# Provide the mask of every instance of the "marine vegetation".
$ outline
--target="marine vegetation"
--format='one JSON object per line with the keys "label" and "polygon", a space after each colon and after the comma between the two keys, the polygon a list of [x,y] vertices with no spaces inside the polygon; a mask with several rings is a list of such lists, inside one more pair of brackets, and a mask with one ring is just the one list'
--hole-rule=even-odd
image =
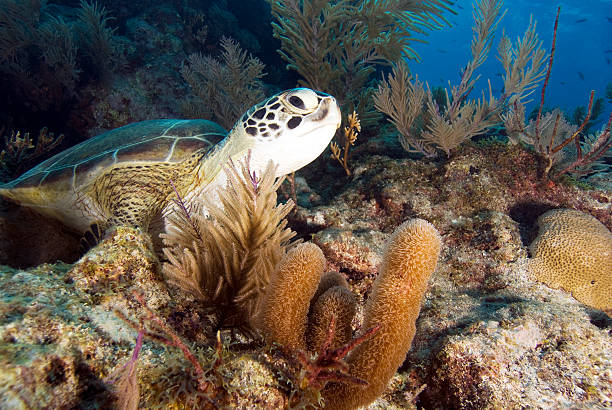
{"label": "marine vegetation", "polygon": [[[428,281],[436,266],[441,247],[441,238],[434,226],[424,220],[412,219],[397,227],[386,245],[378,275],[374,283],[372,292],[366,305],[362,327],[369,336],[361,340],[347,356],[346,361],[348,367],[345,374],[332,373],[327,375],[331,382],[323,385],[322,395],[327,409],[352,409],[369,404],[383,392],[388,382],[404,359],[416,331],[415,324]],[[347,343],[345,332],[338,332],[338,340],[326,341],[315,334],[323,334],[329,323],[339,322],[339,329],[350,327],[354,306],[348,297],[330,297],[340,303],[323,302],[327,295],[343,287],[342,281],[326,278],[323,287],[319,285],[325,266],[325,259],[320,249],[314,244],[307,243],[299,245],[287,253],[275,271],[266,292],[258,322],[258,327],[268,341],[277,343],[288,350],[306,351],[309,339],[311,346],[341,346]],[[309,316],[309,310],[313,311],[320,302],[337,308]],[[298,380],[298,386],[309,387]],[[320,387],[321,382],[314,384],[314,388]],[[362,380],[368,385],[364,386],[358,380]]]}
{"label": "marine vegetation", "polygon": [[529,245],[532,257],[529,261],[529,269],[536,278],[553,288],[562,288],[581,302],[612,315],[612,233],[600,221],[588,214],[572,209],[555,209],[542,214],[537,221],[539,232],[537,238]]}
{"label": "marine vegetation", "polygon": [[515,135],[516,139],[532,147],[543,158],[545,165],[543,174],[546,178],[557,179],[562,175],[567,173],[578,176],[599,172],[604,172],[609,168],[601,159],[611,154],[612,142],[611,128],[612,124],[612,112],[603,128],[595,134],[583,134],[584,129],[588,128],[594,93],[593,91],[590,97],[588,109],[586,115],[578,126],[569,123],[559,108],[547,113],[539,112],[537,117],[526,125],[524,119],[524,108],[517,104],[504,120],[509,135]]}
{"label": "marine vegetation", "polygon": [[388,116],[390,122],[400,131],[399,140],[404,150],[420,153],[430,157],[442,150],[448,157],[453,149],[501,121],[500,117],[506,111],[508,106],[522,103],[534,90],[545,74],[545,52],[541,47],[541,43],[535,30],[535,22],[531,21],[522,38],[514,44],[506,36],[502,37],[498,47],[498,57],[504,68],[504,91],[501,96],[495,98],[489,86],[488,100],[483,94],[482,99],[474,100],[468,98],[479,76],[475,76],[476,69],[482,65],[487,58],[497,26],[505,13],[501,12],[504,0],[480,0],[475,3],[474,20],[474,36],[471,46],[472,58],[462,71],[460,83],[444,90],[444,105],[438,104],[429,86],[410,74],[404,62],[399,62],[395,65],[391,74],[380,82],[374,97],[376,108]]}
{"label": "marine vegetation", "polygon": [[10,101],[31,107],[35,110],[51,110],[59,112],[73,102],[81,87],[88,83],[103,80],[119,61],[119,42],[109,24],[111,18],[104,7],[82,0],[79,7],[74,10],[74,18],[68,20],[53,12],[45,0],[0,0],[0,83]]}
{"label": "marine vegetation", "polygon": [[358,135],[361,130],[361,123],[356,112],[354,110],[353,113],[348,115],[348,124],[344,128],[343,137],[344,147],[340,148],[336,142],[332,141],[330,145],[331,155],[332,158],[337,160],[342,166],[348,176],[352,175],[351,174],[348,163],[350,147],[354,145]]}
{"label": "marine vegetation", "polygon": [[410,45],[415,41],[414,34],[437,28],[446,23],[442,13],[451,11],[452,2],[447,0],[429,0],[423,1],[401,0],[380,1],[376,0],[341,0],[337,1],[309,0],[302,1],[294,0],[283,1],[267,0],[277,21],[273,23],[274,36],[281,41],[280,55],[288,63],[287,68],[295,71],[301,76],[300,85],[325,91],[337,97],[344,112],[357,112],[364,124],[371,124],[379,117],[372,106],[370,82],[374,77],[377,67],[404,57],[417,60],[418,56]]}
{"label": "marine vegetation", "polygon": [[[598,116],[601,105],[597,108],[598,112],[594,113],[594,91],[591,91],[587,110],[580,124],[575,128],[566,121],[560,110],[544,113],[545,93],[549,80],[555,52],[560,6],[557,12],[554,26],[552,44],[546,74],[542,88],[540,102],[536,117],[530,121],[529,125],[525,125],[525,109],[521,101],[515,101],[508,112],[503,118],[507,132],[513,138],[527,143],[543,158],[545,165],[543,174],[545,178],[557,179],[564,174],[582,175],[594,172],[602,172],[599,168],[602,164],[599,160],[612,150],[612,111],[607,122],[601,131],[595,135],[583,135],[588,129],[593,115]],[[610,168],[604,165],[604,169]]]}
{"label": "marine vegetation", "polygon": [[257,58],[249,55],[241,49],[238,43],[230,38],[224,36],[219,43],[222,49],[220,60],[208,55],[197,53],[190,54],[187,62],[181,69],[181,73],[196,95],[200,98],[200,102],[188,108],[189,115],[195,118],[203,118],[212,120],[217,122],[227,129],[231,128],[236,119],[264,97],[263,85],[260,79],[265,75],[263,63]]}
{"label": "marine vegetation", "polygon": [[[214,318],[213,322],[220,327],[234,327],[248,330],[253,328],[253,319],[260,306],[262,293],[268,284],[272,273],[295,234],[287,225],[286,217],[294,205],[292,201],[277,206],[276,190],[285,178],[275,178],[275,168],[270,162],[261,175],[252,174],[246,163],[228,165],[225,170],[228,182],[227,189],[221,189],[215,194],[204,198],[199,202],[187,207],[180,197],[176,199],[179,211],[171,216],[168,232],[162,235],[164,246],[163,253],[169,260],[163,264],[163,271],[170,284],[195,297]],[[202,213],[204,209],[208,215]]]}
{"label": "marine vegetation", "polygon": [[[385,114],[398,131],[400,144],[406,151],[419,153],[429,157],[437,156],[442,151],[448,156],[461,144],[503,122],[505,131],[511,143],[522,143],[534,149],[542,158],[545,163],[543,177],[555,179],[566,173],[581,175],[601,171],[601,159],[612,147],[610,132],[612,114],[603,129],[593,136],[584,133],[592,123],[593,115],[598,114],[603,105],[594,103],[594,94],[590,96],[588,107],[578,126],[573,126],[558,109],[547,112],[543,110],[545,92],[550,75],[556,44],[559,10],[555,24],[549,62],[545,64],[547,57],[535,29],[537,24],[532,20],[523,36],[514,44],[504,34],[498,46],[498,60],[502,63],[504,88],[500,96],[495,98],[489,84],[489,97],[476,100],[468,99],[478,77],[474,71],[486,61],[496,27],[503,16],[501,10],[504,0],[482,0],[475,2],[474,37],[472,41],[472,58],[462,71],[460,84],[444,90],[443,101],[428,86],[410,74],[406,63],[402,61],[395,64],[391,73],[380,82],[374,98],[376,108]],[[527,124],[525,118],[525,104],[538,86],[543,79],[539,109],[536,116]]]}
{"label": "marine vegetation", "polygon": [[[170,284],[195,298],[214,319],[217,327],[227,326],[244,329],[247,333],[260,332],[270,342],[277,343],[292,356],[300,359],[304,371],[295,382],[301,392],[297,397],[317,397],[321,391],[329,408],[352,408],[372,401],[381,394],[389,380],[403,360],[415,331],[414,326],[428,279],[435,268],[441,246],[440,237],[431,224],[421,220],[411,220],[398,228],[387,245],[379,275],[367,306],[363,329],[377,328],[376,332],[351,343],[355,301],[342,275],[335,273],[323,274],[326,262],[321,250],[312,243],[290,245],[289,241],[295,234],[286,227],[285,218],[293,204],[276,205],[276,190],[283,179],[274,179],[274,169],[271,164],[261,177],[251,175],[247,164],[227,166],[228,189],[218,191],[218,203],[204,199],[200,208],[188,209],[178,200],[180,212],[171,219],[173,226],[164,236],[164,253],[168,259],[162,268]],[[340,382],[368,384],[359,394]],[[310,362],[306,357],[317,352],[327,360]],[[337,366],[344,366],[342,358],[347,352],[346,371],[338,373]],[[349,344],[340,356],[332,352]],[[199,209],[207,209],[210,216],[203,216]],[[328,332],[330,325],[338,331]],[[326,384],[335,379],[338,383]]]}
{"label": "marine vegetation", "polygon": [[47,128],[42,128],[36,138],[32,138],[29,133],[21,134],[21,132],[12,132],[8,135],[4,136],[4,146],[0,154],[0,182],[6,182],[16,177],[28,168],[32,166],[39,158],[54,150],[63,141],[63,133],[56,137],[53,132],[49,133]]}

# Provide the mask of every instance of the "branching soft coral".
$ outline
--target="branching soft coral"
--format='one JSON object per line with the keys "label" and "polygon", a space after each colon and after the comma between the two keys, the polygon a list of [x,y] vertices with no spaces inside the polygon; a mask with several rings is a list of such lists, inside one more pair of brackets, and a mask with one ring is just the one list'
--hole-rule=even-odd
{"label": "branching soft coral", "polygon": [[377,117],[370,100],[371,91],[368,86],[378,64],[387,64],[403,57],[418,58],[410,46],[414,40],[413,33],[437,27],[443,22],[442,13],[449,10],[450,1],[444,0],[411,1],[401,0],[376,1],[372,0],[341,0],[333,2],[318,0],[283,0],[267,0],[277,21],[273,25],[274,34],[281,42],[280,54],[288,63],[288,68],[297,71],[302,78],[301,85],[328,92],[338,98],[345,112],[357,111],[365,125]]}
{"label": "branching soft coral", "polygon": [[94,74],[96,80],[105,76],[112,67],[117,55],[118,44],[108,23],[109,18],[105,9],[93,3],[82,1],[79,9],[75,10],[76,19],[68,20],[45,11],[47,0],[0,0],[0,84],[10,91],[8,94],[27,101],[30,106],[40,110],[55,109],[59,111],[76,95],[79,83],[85,78],[83,68],[87,67],[87,74]]}
{"label": "branching soft coral", "polygon": [[550,77],[556,45],[556,37],[560,11],[559,6],[555,22],[551,50],[545,78],[541,93],[539,109],[535,118],[527,126],[525,122],[525,109],[523,103],[519,100],[515,101],[506,115],[502,115],[507,132],[511,139],[523,141],[532,146],[545,162],[545,166],[543,175],[547,178],[557,178],[564,174],[569,173],[577,176],[599,172],[605,174],[610,168],[601,159],[609,156],[612,149],[612,111],[604,128],[596,135],[582,135],[587,134],[592,116],[597,116],[601,113],[602,107],[595,108],[600,100],[594,101],[594,91],[591,91],[588,107],[578,126],[574,127],[566,121],[562,112],[558,109],[548,113],[543,112],[546,88]]}
{"label": "branching soft coral", "polygon": [[4,145],[0,153],[0,182],[11,180],[33,165],[33,161],[46,154],[51,151],[59,145],[63,139],[63,133],[56,137],[53,133],[49,133],[47,128],[42,128],[36,138],[31,138],[29,133],[22,134],[18,131],[4,137]]}
{"label": "branching soft coral", "polygon": [[[196,209],[186,209],[182,201],[178,198],[178,212],[173,218],[167,234],[162,235],[165,247],[163,251],[168,260],[162,267],[170,283],[193,295],[217,317],[221,326],[232,326],[250,330],[251,320],[259,308],[261,295],[269,280],[271,274],[295,233],[287,228],[285,217],[294,205],[291,201],[283,205],[277,205],[276,190],[283,180],[274,178],[275,167],[270,163],[262,175],[252,175],[246,164],[228,166],[225,170],[228,180],[227,188],[218,190],[218,196],[211,192]],[[201,210],[206,210],[210,216],[204,216]]]}
{"label": "branching soft coral", "polygon": [[428,156],[434,156],[440,149],[449,155],[451,150],[500,121],[500,115],[509,104],[522,101],[530,95],[544,75],[545,52],[541,48],[541,44],[535,32],[535,22],[531,22],[523,37],[514,46],[507,37],[502,38],[499,48],[499,58],[505,70],[504,81],[504,91],[499,98],[494,97],[490,88],[489,99],[467,100],[479,76],[474,73],[486,60],[496,28],[503,15],[500,11],[504,0],[481,0],[476,3],[474,15],[475,23],[474,29],[475,35],[471,46],[472,58],[463,70],[460,83],[445,91],[445,101],[442,106],[437,102],[431,90],[416,78],[410,75],[405,63],[398,63],[386,80],[382,80],[374,96],[376,108],[387,115],[399,131],[401,144],[407,151],[417,151]]}
{"label": "branching soft coral", "polygon": [[263,86],[260,80],[264,75],[264,64],[257,58],[249,55],[240,48],[239,44],[230,38],[224,37],[221,41],[222,52],[220,61],[213,57],[197,53],[191,54],[188,59],[188,63],[182,67],[181,72],[187,82],[204,103],[209,112],[202,112],[201,108],[194,110],[193,114],[198,117],[211,119],[219,123],[228,130],[245,111],[263,98]]}

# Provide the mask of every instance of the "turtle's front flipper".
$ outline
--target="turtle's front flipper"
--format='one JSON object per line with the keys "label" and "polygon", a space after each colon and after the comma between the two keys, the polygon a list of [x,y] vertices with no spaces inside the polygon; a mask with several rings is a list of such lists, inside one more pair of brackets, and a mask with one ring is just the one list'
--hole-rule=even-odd
{"label": "turtle's front flipper", "polygon": [[102,240],[106,227],[106,223],[93,223],[88,230],[84,233],[79,242],[79,251],[80,255],[84,255],[88,250],[92,248],[96,245]]}
{"label": "turtle's front flipper", "polygon": [[111,167],[96,178],[87,188],[86,193],[95,205],[99,208],[100,212],[108,218],[107,227],[114,225],[125,225],[139,227],[143,230],[147,230],[152,217],[160,212],[166,205],[173,192],[171,181],[176,181],[182,176],[180,164],[162,163],[137,163],[135,164],[119,164]]}

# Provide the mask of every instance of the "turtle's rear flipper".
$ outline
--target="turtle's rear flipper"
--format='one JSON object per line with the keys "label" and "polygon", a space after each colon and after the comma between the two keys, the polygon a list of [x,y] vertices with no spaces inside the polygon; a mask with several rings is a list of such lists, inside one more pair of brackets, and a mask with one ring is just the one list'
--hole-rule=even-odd
{"label": "turtle's rear flipper", "polygon": [[74,263],[81,256],[78,252],[80,233],[69,228],[57,221],[40,214],[29,208],[6,202],[0,211],[0,264],[22,269],[39,265],[43,263],[55,263],[59,260],[68,263]]}

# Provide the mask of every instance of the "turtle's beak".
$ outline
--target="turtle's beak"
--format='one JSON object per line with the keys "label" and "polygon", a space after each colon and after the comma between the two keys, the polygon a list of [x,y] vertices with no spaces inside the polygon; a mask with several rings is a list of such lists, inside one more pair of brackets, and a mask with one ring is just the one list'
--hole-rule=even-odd
{"label": "turtle's beak", "polygon": [[341,123],[341,112],[336,100],[334,97],[328,95],[321,101],[318,109],[313,115],[312,120],[313,122],[320,121],[327,123],[335,123],[336,127],[335,128],[336,130],[340,127]]}
{"label": "turtle's beak", "polygon": [[338,119],[336,127],[336,131],[341,125],[341,118],[342,118],[340,109],[337,103],[334,98],[334,103],[335,107],[336,115]]}

